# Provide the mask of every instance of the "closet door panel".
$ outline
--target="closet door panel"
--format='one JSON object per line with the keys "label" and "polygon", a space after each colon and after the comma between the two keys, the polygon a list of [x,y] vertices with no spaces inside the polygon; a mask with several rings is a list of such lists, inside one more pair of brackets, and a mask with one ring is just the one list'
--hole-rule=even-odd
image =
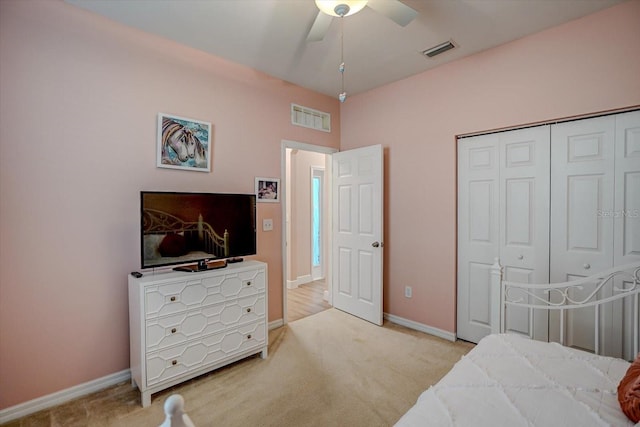
{"label": "closet door panel", "polygon": [[[536,328],[534,320],[534,312],[518,307],[508,306],[506,309],[506,316],[508,321],[505,327],[505,331],[511,333],[517,333],[528,336],[533,336]],[[505,266],[503,272],[505,280],[520,283],[538,283],[533,280],[535,270],[515,267]],[[529,296],[514,288],[509,294],[510,298],[515,299],[522,298],[530,301]],[[537,329],[541,329],[539,325]]]}
{"label": "closet door panel", "polygon": [[615,175],[616,187],[614,212],[603,212],[613,220],[614,224],[616,244],[614,258],[616,264],[625,264],[640,261],[640,111],[621,114],[616,117],[616,166]]}
{"label": "closet door panel", "polygon": [[585,276],[611,267],[613,262],[613,221],[603,221],[601,213],[613,210],[614,160],[614,116],[557,124],[552,127],[551,160],[551,260],[551,281],[567,281],[569,275]]}
{"label": "closet door panel", "polygon": [[[607,191],[604,174],[592,174],[568,176],[566,183],[567,204],[566,209],[566,247],[570,254],[580,251],[594,253],[599,256],[610,247],[603,246],[610,243],[610,238],[603,239],[601,217],[597,212],[602,212],[604,196],[603,192]],[[595,215],[588,213],[596,213]]]}
{"label": "closet door panel", "polygon": [[[614,163],[615,141],[615,116],[597,118],[559,124],[552,126],[551,141],[551,217],[550,282],[562,282],[586,276],[613,267],[614,230],[612,221],[606,221],[601,213],[613,211],[614,205]],[[578,313],[565,314],[565,344],[587,350],[594,350],[595,339],[584,334],[595,321],[592,310]],[[550,340],[559,341],[559,313],[553,312],[550,316]],[[611,327],[613,319],[612,307],[605,307],[601,312],[600,322],[604,330]],[[609,334],[601,334],[600,341],[605,348],[612,345]],[[600,292],[609,296],[613,290],[610,286]],[[585,294],[592,290],[584,289]]]}
{"label": "closet door panel", "polygon": [[[622,265],[640,261],[640,111],[620,114],[616,116],[615,189],[615,205],[613,213],[603,212],[614,224],[614,265]],[[633,307],[631,301],[626,301],[618,310],[623,325],[621,351],[623,357],[629,360],[634,357],[632,345],[633,339],[632,317]],[[630,287],[632,283],[624,283],[619,277],[614,284],[618,287]]]}
{"label": "closet door panel", "polygon": [[457,336],[462,339],[476,342],[491,332],[490,317],[491,307],[490,268],[498,254],[498,227],[499,215],[498,208],[499,190],[498,137],[494,135],[477,136],[458,140],[458,247],[457,302]]}
{"label": "closet door panel", "polygon": [[[503,266],[506,280],[528,283],[548,283],[549,273],[549,241],[550,131],[549,125],[500,133],[500,249],[500,261]],[[537,339],[546,340],[548,331],[547,316],[543,313],[537,313],[521,308],[512,307],[507,314],[507,329]]]}
{"label": "closet door panel", "polygon": [[[637,171],[631,171],[619,173],[621,184],[617,190],[619,194],[616,200],[616,213],[620,213],[615,216],[616,224],[616,238],[621,244],[616,246],[615,261],[620,264],[634,262],[640,260],[640,165],[636,165]],[[640,157],[637,162],[640,163]]]}

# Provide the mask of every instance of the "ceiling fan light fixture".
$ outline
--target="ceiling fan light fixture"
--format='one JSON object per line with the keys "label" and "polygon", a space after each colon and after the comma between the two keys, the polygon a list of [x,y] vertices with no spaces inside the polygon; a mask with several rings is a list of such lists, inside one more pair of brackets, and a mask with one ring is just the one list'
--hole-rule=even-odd
{"label": "ceiling fan light fixture", "polygon": [[[315,0],[317,7],[325,14],[336,17],[349,16],[361,11],[367,4],[368,0]],[[342,11],[346,10],[346,12]]]}

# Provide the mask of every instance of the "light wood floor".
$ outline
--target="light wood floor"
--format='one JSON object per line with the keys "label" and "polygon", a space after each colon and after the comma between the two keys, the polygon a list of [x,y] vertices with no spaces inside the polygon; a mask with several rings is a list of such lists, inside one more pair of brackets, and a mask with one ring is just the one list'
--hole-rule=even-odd
{"label": "light wood floor", "polygon": [[323,299],[323,294],[325,287],[324,281],[316,281],[302,285],[295,289],[287,289],[287,321],[291,322],[325,310],[332,307],[329,303]]}

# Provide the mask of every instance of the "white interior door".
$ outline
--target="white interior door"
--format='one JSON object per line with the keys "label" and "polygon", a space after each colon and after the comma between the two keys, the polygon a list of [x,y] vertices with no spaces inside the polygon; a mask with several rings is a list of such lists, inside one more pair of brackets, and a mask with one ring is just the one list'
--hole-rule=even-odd
{"label": "white interior door", "polygon": [[383,324],[382,301],[383,243],[383,153],[381,144],[335,153],[332,157],[332,219],[333,223],[332,230],[332,287],[332,306],[378,325]]}
{"label": "white interior door", "polygon": [[[608,116],[559,124],[552,126],[551,203],[550,282],[562,282],[588,276],[613,267],[614,221],[605,215],[614,212],[614,156],[615,116]],[[594,350],[595,342],[593,332],[595,325],[595,315],[593,309],[570,310],[566,313],[564,337],[566,345],[587,350]],[[600,323],[604,330],[611,328],[613,311],[607,304],[601,311]],[[559,341],[559,313],[551,313],[550,340]],[[607,354],[609,354],[613,336],[609,334],[601,334],[600,341]],[[576,289],[571,297],[580,299],[594,290],[585,288],[581,290]],[[613,289],[609,286],[601,292],[610,295]]]}

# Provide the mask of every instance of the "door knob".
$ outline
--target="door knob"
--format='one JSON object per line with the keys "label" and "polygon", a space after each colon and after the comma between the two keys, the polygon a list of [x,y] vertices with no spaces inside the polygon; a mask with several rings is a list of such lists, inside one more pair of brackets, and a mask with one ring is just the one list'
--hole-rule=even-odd
{"label": "door knob", "polygon": [[372,247],[377,248],[380,246],[380,243],[376,241],[377,242],[372,243]]}

